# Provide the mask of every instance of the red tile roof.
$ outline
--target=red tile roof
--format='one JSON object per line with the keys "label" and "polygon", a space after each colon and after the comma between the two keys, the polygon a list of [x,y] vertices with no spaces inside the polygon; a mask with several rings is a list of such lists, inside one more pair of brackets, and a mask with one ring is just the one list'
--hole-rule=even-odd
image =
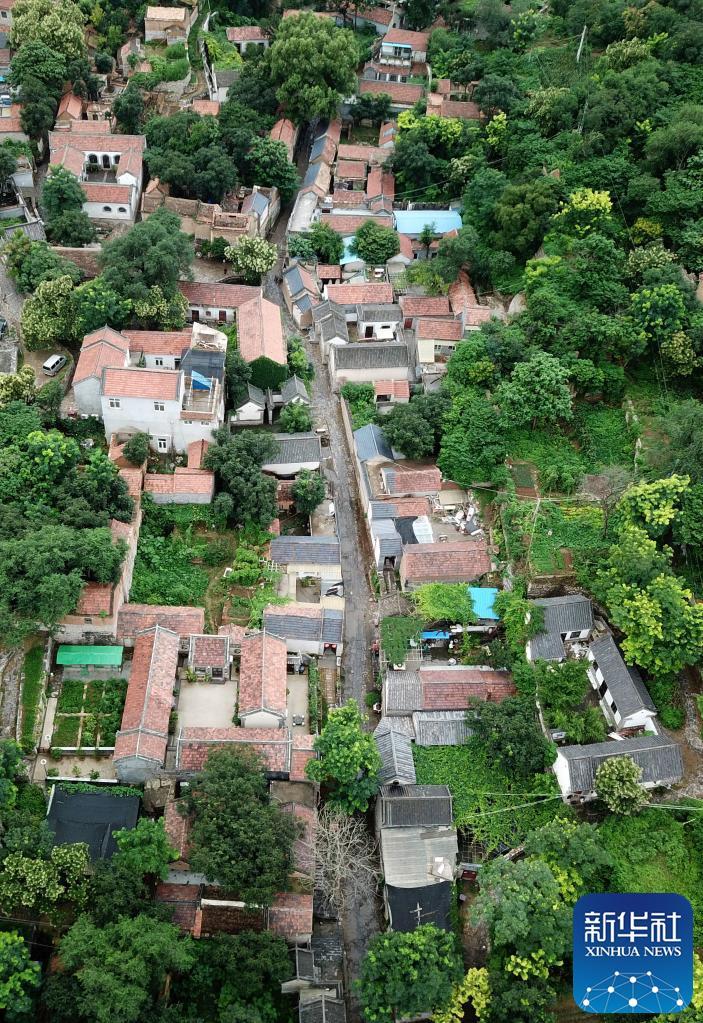
{"label": "red tile roof", "polygon": [[[379,7],[375,7],[367,10],[362,9],[358,12],[359,16],[367,21],[375,24],[390,25],[392,20],[392,12],[386,8]],[[352,7],[351,14],[356,13],[356,9]]]}
{"label": "red tile roof", "polygon": [[353,284],[330,284],[326,286],[327,298],[341,305],[362,305],[393,304],[393,289],[391,283],[381,283]]}
{"label": "red tile roof", "polygon": [[417,32],[392,28],[385,35],[383,39],[383,43],[394,43],[412,46],[414,51],[426,51],[429,43],[429,32]]}
{"label": "red tile roof", "polygon": [[509,672],[470,667],[458,666],[440,667],[422,666],[419,672],[422,685],[422,703],[421,710],[462,710],[468,706],[468,701],[473,698],[498,702],[517,693]]}
{"label": "red tile roof", "polygon": [[313,926],[313,893],[302,893],[286,892],[275,896],[273,903],[268,911],[269,931],[285,939],[293,944],[299,936],[311,935]]}
{"label": "red tile roof", "polygon": [[217,667],[225,669],[229,669],[229,640],[227,636],[222,634],[214,635],[201,634],[190,636],[189,660],[192,664],[202,667]]}
{"label": "red tile roof", "polygon": [[389,495],[422,495],[428,492],[434,492],[440,489],[442,477],[439,469],[434,466],[423,468],[405,468],[402,462],[393,465],[387,469],[382,469],[382,475]]}
{"label": "red tile roof", "polygon": [[214,495],[215,484],[213,471],[180,467],[175,469],[174,474],[146,474],[144,478],[144,492],[152,494],[161,494],[185,497],[189,495],[207,495],[210,501]]}
{"label": "red tile roof", "polygon": [[129,346],[127,339],[122,335],[111,328],[106,326],[89,334],[84,337],[73,379],[74,384],[92,377],[101,378],[103,369],[124,367],[127,363]]}
{"label": "red tile roof", "polygon": [[118,642],[133,638],[140,632],[158,625],[175,632],[183,639],[194,633],[203,633],[205,625],[204,609],[200,607],[153,605],[133,603],[126,603],[118,610],[116,636]]}
{"label": "red tile roof", "polygon": [[277,774],[288,774],[290,769],[291,753],[291,738],[287,729],[273,729],[237,727],[233,726],[224,728],[184,728],[178,736],[176,754],[176,764],[181,770],[198,771],[203,768],[211,749],[232,744],[247,744],[262,758],[266,772]]}
{"label": "red tile roof", "polygon": [[282,118],[275,123],[268,136],[273,140],[282,142],[286,147],[289,159],[292,160],[294,151],[297,131],[294,124],[288,119]]}
{"label": "red tile roof", "polygon": [[168,723],[173,704],[173,694],[178,663],[179,637],[175,632],[157,626],[136,636],[130,676],[120,730],[117,734],[113,762],[117,764],[124,759],[137,758],[163,764],[168,742]]}
{"label": "red tile roof", "polygon": [[106,397],[128,397],[175,401],[178,396],[180,373],[176,370],[152,369],[131,367],[123,369],[106,368],[103,373],[102,394]]}
{"label": "red tile roof", "polygon": [[389,172],[384,172],[381,167],[372,167],[369,171],[366,184],[366,194],[371,199],[379,196],[383,196],[393,199],[395,195],[395,179],[393,174]]}
{"label": "red tile roof", "polygon": [[409,382],[406,380],[389,380],[387,381],[374,381],[374,388],[375,396],[384,395],[391,395],[398,398],[409,398],[410,391]]}
{"label": "red tile roof", "polygon": [[372,221],[379,226],[388,227],[392,227],[392,219],[390,215],[386,215],[380,216],[376,214],[370,213],[368,215],[362,214],[321,214],[320,221],[328,225],[336,232],[348,236],[353,235],[361,226],[369,221]]}
{"label": "red tile roof", "polygon": [[199,306],[214,309],[236,309],[245,303],[261,294],[261,289],[253,286],[198,282],[179,281],[179,289],[191,306]]}
{"label": "red tile roof", "polygon": [[422,318],[418,320],[416,327],[416,335],[418,339],[440,340],[459,341],[463,336],[463,326],[461,320]]}
{"label": "red tile roof", "polygon": [[401,497],[388,500],[395,509],[398,517],[417,517],[430,514],[430,503],[428,497]]}
{"label": "red tile roof", "polygon": [[365,192],[357,190],[339,188],[335,188],[332,194],[334,206],[345,207],[365,207],[367,202],[367,196]]}
{"label": "red tile roof", "polygon": [[317,276],[322,279],[341,279],[342,272],[341,265],[317,264]]}
{"label": "red tile roof", "polygon": [[450,286],[448,290],[448,299],[454,312],[461,312],[468,307],[477,305],[478,304],[476,295],[466,271],[461,270],[456,279]]}
{"label": "red tile roof", "polygon": [[114,588],[112,584],[105,584],[94,582],[88,582],[84,587],[79,598],[75,614],[87,616],[104,614],[109,615],[112,611],[112,603]]}
{"label": "red tile roof", "polygon": [[440,117],[470,120],[480,120],[481,115],[479,106],[475,102],[467,101],[459,101],[444,99],[439,109]]}
{"label": "red tile roof", "polygon": [[169,799],[164,809],[164,828],[170,842],[177,850],[181,859],[187,859],[189,848],[190,833],[193,819],[182,815],[178,811],[178,801],[174,799]]}
{"label": "red tile roof", "polygon": [[192,327],[178,331],[125,330],[122,332],[129,342],[131,353],[141,353],[158,356],[167,356],[180,357],[184,348],[188,348],[192,340]]}
{"label": "red tile roof", "polygon": [[191,110],[201,116],[217,116],[219,113],[221,104],[217,101],[200,99],[193,101]]}
{"label": "red tile roof", "polygon": [[239,27],[229,27],[225,30],[228,41],[233,42],[265,41],[267,37],[260,26],[243,26]]}
{"label": "red tile roof", "polygon": [[239,307],[237,315],[237,335],[239,352],[245,361],[251,362],[261,357],[266,357],[281,365],[287,365],[287,351],[284,339],[280,308],[272,302],[259,296]]}
{"label": "red tile roof", "polygon": [[491,561],[485,539],[476,539],[468,541],[410,545],[404,548],[400,574],[417,585],[427,582],[469,582],[480,577],[491,570]]}
{"label": "red tile roof", "polygon": [[285,641],[262,633],[242,639],[239,681],[238,704],[238,711],[240,718],[257,711],[266,710],[285,718],[287,703],[287,653]]}
{"label": "red tile roof", "polygon": [[143,474],[142,469],[135,467],[123,467],[118,470],[118,474],[124,481],[127,485],[129,495],[136,500],[140,498],[143,486]]}
{"label": "red tile roof", "polygon": [[305,772],[305,768],[309,760],[313,759],[316,755],[313,749],[314,740],[315,736],[302,734],[295,734],[293,738],[290,772],[290,781],[307,781],[307,776]]}
{"label": "red tile roof", "polygon": [[63,94],[57,110],[57,120],[64,113],[70,117],[76,119],[81,119],[83,110],[83,100],[78,96],[72,93]]}
{"label": "red tile roof", "polygon": [[366,165],[363,161],[343,160],[338,160],[335,171],[335,177],[339,179],[342,178],[356,180],[362,180],[366,178]]}
{"label": "red tile roof", "polygon": [[378,147],[360,144],[343,143],[338,146],[337,155],[339,161],[360,161],[366,164],[382,164],[387,160],[389,155],[387,151]]}
{"label": "red tile roof", "polygon": [[155,894],[155,901],[160,904],[168,906],[172,913],[172,921],[185,934],[194,932],[199,911],[200,893],[200,885],[195,885],[159,882],[156,887]]}
{"label": "red tile roof", "polygon": [[187,450],[187,460],[189,469],[194,469],[201,468],[203,460],[210,445],[209,441],[201,440],[188,443]]}
{"label": "red tile roof", "polygon": [[218,635],[229,637],[230,645],[235,645],[239,647],[243,638],[247,635],[247,628],[232,623],[221,625],[218,629]]}
{"label": "red tile roof", "polygon": [[428,317],[451,316],[449,297],[445,296],[434,296],[406,294],[400,296],[399,303],[403,312],[406,317],[424,316]]}
{"label": "red tile roof", "polygon": [[359,90],[361,94],[371,94],[375,95],[384,94],[389,95],[394,104],[411,106],[421,100],[425,92],[421,85],[406,83],[399,83],[361,80]]}
{"label": "red tile roof", "polygon": [[325,133],[326,136],[334,141],[335,145],[339,145],[341,137],[342,123],[341,119],[338,118],[330,122]]}
{"label": "red tile roof", "polygon": [[129,207],[131,196],[131,186],[106,183],[92,183],[82,182],[81,185],[85,194],[85,198],[87,202],[111,204],[123,204]]}

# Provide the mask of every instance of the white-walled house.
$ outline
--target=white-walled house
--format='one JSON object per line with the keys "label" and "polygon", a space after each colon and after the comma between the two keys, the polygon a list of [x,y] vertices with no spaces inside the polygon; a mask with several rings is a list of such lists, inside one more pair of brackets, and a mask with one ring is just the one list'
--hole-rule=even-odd
{"label": "white-walled house", "polygon": [[642,727],[648,727],[656,716],[656,708],[638,672],[626,665],[611,634],[606,634],[590,642],[588,650],[588,673],[591,684],[598,694],[600,705],[607,721],[618,729]]}
{"label": "white-walled house", "polygon": [[640,785],[646,789],[676,784],[683,777],[683,767],[680,747],[667,736],[652,734],[637,737],[591,744],[559,747],[553,768],[563,799],[571,801],[587,801],[596,797],[595,782],[597,770],[605,761],[615,758],[630,757],[642,770]]}
{"label": "white-walled house", "polygon": [[77,362],[72,384],[76,403],[81,415],[102,416],[101,391],[103,369],[110,367],[125,367],[129,365],[129,343],[125,335],[106,326],[88,334],[84,337],[79,358]]}
{"label": "white-walled house", "polygon": [[86,196],[82,209],[92,220],[134,222],[140,203],[143,181],[143,155],[147,141],[143,135],[112,134],[108,120],[96,121],[73,120],[66,124],[58,125],[49,135],[50,167],[63,167],[77,178]]}
{"label": "white-walled house", "polygon": [[593,628],[593,612],[591,602],[586,596],[578,595],[535,599],[532,603],[542,609],[543,621],[543,629],[529,640],[526,647],[527,660],[563,661],[566,657],[565,642],[582,641],[587,640]]}
{"label": "white-walled house", "polygon": [[326,650],[333,649],[336,654],[341,655],[343,647],[343,623],[344,613],[342,609],[325,607],[320,604],[289,603],[285,605],[271,605],[265,609],[263,620],[267,636],[276,636],[285,642],[289,653],[322,656]]}
{"label": "white-walled house", "polygon": [[181,42],[185,44],[189,35],[191,20],[191,11],[184,7],[171,7],[147,6],[144,19],[145,41],[165,42],[168,46]]}

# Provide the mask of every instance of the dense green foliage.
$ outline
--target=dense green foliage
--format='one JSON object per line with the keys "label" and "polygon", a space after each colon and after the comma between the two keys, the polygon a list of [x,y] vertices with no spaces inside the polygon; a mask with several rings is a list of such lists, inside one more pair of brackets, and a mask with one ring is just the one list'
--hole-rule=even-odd
{"label": "dense green foliage", "polygon": [[363,721],[356,700],[350,700],[342,706],[330,709],[327,721],[321,732],[315,739],[314,747],[319,759],[311,759],[306,766],[306,776],[330,788],[329,802],[347,813],[364,812],[379,787],[379,773],[381,769],[381,759],[372,734],[363,730]]}

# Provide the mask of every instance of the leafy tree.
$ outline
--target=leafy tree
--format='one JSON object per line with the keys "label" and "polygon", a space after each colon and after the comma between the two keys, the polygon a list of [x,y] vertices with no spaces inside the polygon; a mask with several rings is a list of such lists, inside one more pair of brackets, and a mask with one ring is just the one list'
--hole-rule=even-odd
{"label": "leafy tree", "polygon": [[83,210],[73,210],[61,214],[47,224],[48,234],[52,242],[62,245],[80,247],[91,243],[95,238],[95,230],[89,217]]}
{"label": "leafy tree", "polygon": [[351,33],[334,27],[329,20],[317,18],[313,13],[305,13],[282,21],[270,50],[270,66],[271,82],[276,88],[276,96],[290,118],[297,124],[324,117],[336,117],[340,98],[351,93],[354,87],[359,56],[357,44]]}
{"label": "leafy tree", "polygon": [[238,898],[251,905],[270,905],[275,894],[285,888],[292,861],[292,846],[296,831],[295,822],[270,799],[261,761],[249,746],[212,749],[201,774],[194,782],[184,801],[184,811],[193,815],[191,850],[189,860],[191,867],[234,892]]}
{"label": "leafy tree", "polygon": [[144,464],[148,457],[150,452],[150,439],[148,434],[140,432],[133,435],[125,444],[122,452],[124,457],[134,466],[138,467]]}
{"label": "leafy tree", "polygon": [[390,95],[382,93],[380,94],[360,94],[350,108],[350,113],[354,122],[369,121],[373,124],[380,124],[390,118],[392,100]]}
{"label": "leafy tree", "polygon": [[78,286],[73,292],[73,296],[77,334],[82,337],[106,325],[119,330],[128,323],[132,309],[132,301],[122,296],[107,284],[101,275]]}
{"label": "leafy tree", "polygon": [[477,390],[470,389],[456,397],[446,417],[438,461],[439,466],[445,476],[466,487],[479,482],[498,482],[505,474],[504,464],[507,453],[504,428],[494,406]]}
{"label": "leafy tree", "polygon": [[487,969],[483,967],[472,967],[467,972],[465,978],[455,985],[449,1002],[443,1009],[434,1013],[433,1020],[437,1023],[461,1023],[464,1018],[467,1004],[471,1004],[475,1018],[479,1021],[485,1017],[490,1004],[490,983]]}
{"label": "leafy tree", "polygon": [[80,273],[76,265],[54,253],[45,242],[31,242],[24,234],[18,233],[12,236],[3,248],[3,255],[8,272],[16,282],[19,289],[25,292],[33,292],[41,281],[68,275],[77,284],[80,278]]}
{"label": "leafy tree", "polygon": [[17,166],[17,162],[14,156],[8,149],[0,148],[0,191],[4,190],[10,176],[15,173]]}
{"label": "leafy tree", "polygon": [[96,70],[101,74],[110,74],[114,68],[115,62],[110,53],[100,51],[95,53],[94,60]]}
{"label": "leafy tree", "polygon": [[37,39],[25,43],[13,54],[10,67],[10,80],[14,87],[21,88],[27,80],[41,81],[50,94],[57,98],[61,95],[67,74],[67,63],[64,55],[41,40]]}
{"label": "leafy tree", "polygon": [[483,112],[491,116],[501,111],[509,115],[521,98],[519,90],[509,78],[495,74],[487,74],[481,79],[472,96]]}
{"label": "leafy tree", "polygon": [[367,1023],[391,1023],[398,1018],[434,1014],[434,1010],[445,1006],[451,997],[453,985],[459,982],[464,972],[453,933],[443,931],[431,924],[423,924],[410,933],[390,931],[377,935],[371,942],[362,963],[359,978],[355,985],[361,1006],[362,1014]]}
{"label": "leafy tree", "polygon": [[302,404],[288,404],[281,412],[279,420],[279,427],[284,432],[291,433],[306,432],[310,430],[312,426],[312,417],[309,408]]}
{"label": "leafy tree", "polygon": [[648,801],[647,793],[641,786],[642,769],[630,756],[614,756],[601,763],[596,772],[595,781],[596,794],[606,805],[611,812],[628,816],[638,812]]}
{"label": "leafy tree", "polygon": [[104,283],[116,293],[135,302],[149,300],[151,287],[157,287],[165,298],[170,298],[176,294],[179,280],[189,276],[194,252],[192,239],[180,231],[180,220],[178,216],[165,208],[160,208],[146,220],[136,224],[128,232],[106,243],[101,250]]}
{"label": "leafy tree", "polygon": [[392,229],[379,226],[372,221],[368,221],[358,228],[351,244],[351,251],[366,263],[377,265],[381,265],[398,253],[400,245],[397,233]]}
{"label": "leafy tree", "polygon": [[81,210],[85,199],[85,194],[77,178],[63,167],[53,167],[43,187],[41,204],[45,220],[51,222],[61,215],[67,212]]}
{"label": "leafy tree", "polygon": [[19,50],[25,44],[36,41],[45,43],[68,60],[82,57],[85,52],[84,27],[84,19],[80,7],[71,0],[18,0],[18,4],[13,10],[11,41],[13,48]]}
{"label": "leafy tree", "polygon": [[578,707],[585,698],[590,689],[585,661],[572,659],[561,663],[555,663],[539,660],[534,662],[533,668],[536,693],[545,712],[549,718],[551,713],[568,712]]}
{"label": "leafy tree", "polygon": [[171,990],[171,1000],[179,1018],[211,1020],[223,1023],[227,1020],[255,1019],[267,1023],[280,1018],[286,1003],[280,992],[281,984],[291,978],[292,970],[285,942],[270,932],[257,933],[245,931],[235,935],[222,934],[209,939],[202,939],[192,945],[196,961],[188,971],[177,976]]}
{"label": "leafy tree", "polygon": [[469,625],[476,621],[472,599],[465,584],[430,583],[418,587],[413,591],[411,596],[418,613],[425,623],[430,623],[444,621]]}
{"label": "leafy tree", "polygon": [[496,238],[498,246],[523,257],[534,253],[544,237],[550,218],[557,210],[560,191],[559,183],[550,177],[542,177],[534,181],[521,185],[509,185],[502,192],[493,212],[494,217],[499,229]]}
{"label": "leafy tree", "polygon": [[59,904],[69,900],[81,907],[85,904],[86,894],[88,857],[87,846],[83,844],[53,846],[47,858],[38,858],[12,851],[4,860],[0,872],[0,906],[7,917],[19,908],[33,913],[53,915]]}
{"label": "leafy tree", "polygon": [[434,17],[435,5],[434,0],[409,0],[406,9],[406,22],[409,28],[414,31],[418,31],[425,28],[430,25]]}
{"label": "leafy tree", "polygon": [[346,813],[363,812],[367,809],[369,801],[378,790],[381,760],[372,735],[364,731],[362,718],[356,700],[350,700],[342,706],[330,709],[327,721],[320,734],[314,741],[314,748],[320,759],[307,761],[306,774],[311,780],[323,783],[331,788],[330,802]]}
{"label": "leafy tree", "polygon": [[142,94],[139,88],[130,85],[122,93],[115,98],[112,104],[112,111],[121,131],[126,134],[137,134],[140,129],[144,112],[144,102]]}
{"label": "leafy tree", "polygon": [[269,434],[242,434],[232,437],[226,429],[215,432],[216,441],[206,453],[204,467],[215,471],[221,485],[233,499],[238,524],[252,521],[267,526],[276,515],[276,480],[261,473],[261,466],[275,454],[275,443]]}
{"label": "leafy tree", "polygon": [[44,349],[55,345],[73,341],[76,337],[76,328],[73,301],[73,280],[66,275],[40,282],[35,292],[25,303],[21,316],[21,329],[24,342],[29,350]]}
{"label": "leafy tree", "polygon": [[602,889],[608,882],[613,863],[601,840],[598,830],[595,826],[567,819],[552,820],[535,831],[530,832],[525,841],[525,851],[529,858],[537,857],[547,863],[560,888],[562,898],[569,904],[574,904],[582,894]]}
{"label": "leafy tree", "polygon": [[309,232],[303,235],[293,236],[289,243],[289,253],[291,257],[297,256],[304,260],[308,259],[311,252],[320,262],[327,264],[338,265],[344,253],[344,239],[328,225],[319,221],[313,224]]}
{"label": "leafy tree", "polygon": [[659,445],[653,453],[656,459],[656,467],[661,473],[685,472],[695,484],[703,481],[703,404],[693,398],[673,404],[666,415],[660,421],[661,432],[668,438],[668,444]]}
{"label": "leafy tree", "polygon": [[119,861],[138,876],[157,877],[164,881],[168,873],[168,864],[177,858],[178,852],[169,843],[162,820],[153,820],[141,818],[134,829],[122,829],[114,833],[119,852],[115,854],[119,857]]}
{"label": "leafy tree", "polygon": [[250,183],[270,187],[276,187],[280,194],[282,203],[287,204],[293,199],[300,182],[296,167],[289,161],[286,147],[282,142],[265,137],[253,140],[246,157]]}
{"label": "leafy tree", "polygon": [[383,419],[383,431],[392,447],[400,451],[407,457],[413,459],[421,459],[432,454],[435,446],[435,432],[432,423],[423,415],[421,410],[411,401],[407,404],[396,404]]}
{"label": "leafy tree", "polygon": [[18,1023],[31,1017],[33,999],[32,995],[41,983],[39,963],[35,962],[30,958],[29,949],[24,939],[19,933],[12,931],[1,931],[0,936],[0,1009],[8,1023]]}
{"label": "leafy tree", "polygon": [[317,473],[310,470],[302,470],[298,475],[293,485],[292,492],[295,503],[296,509],[300,514],[309,515],[318,507],[325,497],[325,486],[323,478]]}
{"label": "leafy tree", "polygon": [[21,105],[20,116],[20,121],[22,129],[30,138],[38,142],[44,138],[53,125],[56,109],[56,105],[54,100],[41,83],[28,79],[21,88],[18,99]]}
{"label": "leafy tree", "polygon": [[502,382],[496,390],[496,400],[506,421],[517,426],[553,423],[560,419],[570,420],[572,416],[572,399],[567,383],[568,371],[558,359],[544,352],[538,352],[525,362],[517,364],[509,380]]}
{"label": "leafy tree", "polygon": [[236,348],[229,348],[226,356],[225,369],[227,387],[228,407],[235,408],[247,399],[247,385],[251,378],[252,372],[250,364],[246,362]]}
{"label": "leafy tree", "polygon": [[59,957],[66,973],[74,980],[77,997],[74,1002],[82,1020],[93,1020],[97,1023],[134,1023],[155,1016],[158,1003],[169,973],[186,971],[195,962],[190,939],[181,937],[177,928],[172,924],[160,922],[145,914],[132,919],[124,917],[99,928],[86,916],[81,916],[62,939],[59,948]]}
{"label": "leafy tree", "polygon": [[225,250],[225,256],[232,264],[234,273],[242,276],[247,284],[259,284],[262,277],[275,266],[278,256],[278,251],[276,245],[258,237],[249,237],[245,236],[233,246],[228,246]]}
{"label": "leafy tree", "polygon": [[95,864],[93,872],[89,880],[88,897],[86,903],[86,912],[97,927],[104,927],[123,917],[133,918],[148,910],[150,893],[142,875],[135,873],[123,858],[115,855],[108,861],[102,860]]}
{"label": "leafy tree", "polygon": [[0,374],[0,408],[12,402],[21,401],[28,404],[33,402],[36,396],[36,384],[34,371],[31,366],[25,365],[15,374]]}
{"label": "leafy tree", "polygon": [[534,706],[529,700],[514,696],[498,703],[472,701],[469,712],[469,718],[474,740],[484,749],[489,760],[494,760],[509,777],[526,779],[546,769],[555,759],[554,745],[546,740],[537,724]]}

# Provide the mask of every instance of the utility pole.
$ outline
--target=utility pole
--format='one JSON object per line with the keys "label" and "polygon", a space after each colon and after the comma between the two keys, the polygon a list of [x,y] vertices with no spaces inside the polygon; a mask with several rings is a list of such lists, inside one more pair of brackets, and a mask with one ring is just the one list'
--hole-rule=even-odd
{"label": "utility pole", "polygon": [[588,25],[584,24],[577,52],[576,59],[576,63],[579,63],[587,32],[587,26]]}

